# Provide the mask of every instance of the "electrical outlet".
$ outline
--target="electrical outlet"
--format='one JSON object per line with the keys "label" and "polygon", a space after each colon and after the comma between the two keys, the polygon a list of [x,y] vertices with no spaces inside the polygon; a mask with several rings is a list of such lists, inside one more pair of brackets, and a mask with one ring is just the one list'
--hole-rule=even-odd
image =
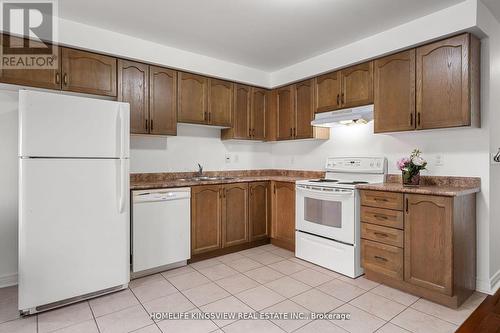
{"label": "electrical outlet", "polygon": [[225,157],[225,163],[231,163],[231,154],[226,154]]}
{"label": "electrical outlet", "polygon": [[437,154],[435,157],[434,166],[439,167],[444,166],[444,158],[442,154]]}

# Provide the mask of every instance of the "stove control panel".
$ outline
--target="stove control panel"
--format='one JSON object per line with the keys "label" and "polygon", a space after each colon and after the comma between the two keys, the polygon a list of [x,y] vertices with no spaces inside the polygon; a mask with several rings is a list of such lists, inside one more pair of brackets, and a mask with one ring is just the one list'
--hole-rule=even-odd
{"label": "stove control panel", "polygon": [[382,157],[349,157],[345,158],[329,157],[326,162],[326,170],[329,171],[345,172],[366,173],[382,174],[386,172],[387,168],[387,160]]}

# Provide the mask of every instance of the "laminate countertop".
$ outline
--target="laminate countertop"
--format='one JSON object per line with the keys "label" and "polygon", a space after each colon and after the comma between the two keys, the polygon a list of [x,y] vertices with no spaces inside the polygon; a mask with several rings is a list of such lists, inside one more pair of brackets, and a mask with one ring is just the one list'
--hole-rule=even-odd
{"label": "laminate countertop", "polygon": [[393,192],[417,194],[443,196],[458,196],[471,194],[480,192],[480,178],[476,177],[454,177],[432,176],[421,176],[421,185],[417,186],[404,186],[401,181],[401,176],[397,175],[387,175],[386,182],[377,184],[365,184],[357,185],[356,188],[363,190],[369,190]]}
{"label": "laminate countertop", "polygon": [[130,190],[156,189],[167,188],[186,187],[204,185],[226,184],[246,182],[271,181],[290,182],[294,182],[298,180],[307,179],[320,178],[324,177],[324,172],[320,171],[277,170],[269,169],[265,170],[250,170],[228,171],[212,171],[204,172],[202,176],[217,177],[228,177],[228,179],[206,180],[190,180],[190,178],[195,177],[197,173],[191,172],[163,173],[151,173],[131,174],[130,185]]}

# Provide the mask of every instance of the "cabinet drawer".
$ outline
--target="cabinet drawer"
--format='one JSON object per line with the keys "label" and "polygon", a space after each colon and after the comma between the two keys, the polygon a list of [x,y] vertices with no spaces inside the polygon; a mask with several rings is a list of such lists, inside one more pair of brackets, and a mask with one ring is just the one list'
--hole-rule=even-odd
{"label": "cabinet drawer", "polygon": [[367,239],[383,243],[389,245],[397,246],[398,247],[403,248],[403,242],[404,236],[402,230],[375,225],[367,223],[361,223],[361,238]]}
{"label": "cabinet drawer", "polygon": [[403,249],[393,246],[383,244],[364,239],[361,240],[362,264],[365,269],[394,278],[399,280],[403,280]]}
{"label": "cabinet drawer", "polygon": [[378,191],[368,190],[361,190],[361,204],[366,206],[391,209],[398,210],[403,210],[403,193],[389,192]]}
{"label": "cabinet drawer", "polygon": [[381,208],[362,206],[361,209],[361,221],[363,222],[375,224],[383,226],[401,229],[405,228],[404,227],[403,216],[403,212],[399,211]]}

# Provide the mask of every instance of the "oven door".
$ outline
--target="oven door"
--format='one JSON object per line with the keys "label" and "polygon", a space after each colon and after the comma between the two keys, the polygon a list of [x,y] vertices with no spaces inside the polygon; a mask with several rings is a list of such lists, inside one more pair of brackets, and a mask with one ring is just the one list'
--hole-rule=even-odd
{"label": "oven door", "polygon": [[345,189],[339,189],[301,185],[296,185],[296,229],[308,233],[324,237],[349,244],[355,244],[355,190]]}

